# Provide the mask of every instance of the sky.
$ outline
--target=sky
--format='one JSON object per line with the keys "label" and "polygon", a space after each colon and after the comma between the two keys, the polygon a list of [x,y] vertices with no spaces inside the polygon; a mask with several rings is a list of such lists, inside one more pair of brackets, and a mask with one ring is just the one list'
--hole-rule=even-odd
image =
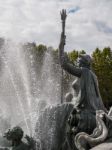
{"label": "sky", "polygon": [[66,31],[66,38],[67,36],[65,50],[70,51],[74,49],[79,50],[86,50],[86,52],[90,53],[97,47],[102,48],[108,46],[112,47],[112,0],[0,0],[0,36],[8,39],[12,39],[21,42],[35,42],[38,44],[43,44],[54,47],[54,48],[58,48],[60,38],[61,30],[61,25],[60,12],[63,8],[67,10]]}

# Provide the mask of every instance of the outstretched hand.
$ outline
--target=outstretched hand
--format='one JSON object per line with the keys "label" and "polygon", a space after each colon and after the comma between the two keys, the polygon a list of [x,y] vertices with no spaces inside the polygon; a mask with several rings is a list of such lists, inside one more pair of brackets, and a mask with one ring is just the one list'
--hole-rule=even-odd
{"label": "outstretched hand", "polygon": [[67,16],[66,11],[65,9],[62,9],[61,13],[60,11],[61,16],[61,20],[64,22],[65,21]]}
{"label": "outstretched hand", "polygon": [[60,12],[62,23],[62,31],[60,40],[59,49],[60,54],[59,52],[60,56],[61,57],[64,53],[64,46],[66,42],[65,39],[66,41],[65,30],[65,24],[66,18],[67,16],[65,8],[64,10],[63,8],[61,12]]}

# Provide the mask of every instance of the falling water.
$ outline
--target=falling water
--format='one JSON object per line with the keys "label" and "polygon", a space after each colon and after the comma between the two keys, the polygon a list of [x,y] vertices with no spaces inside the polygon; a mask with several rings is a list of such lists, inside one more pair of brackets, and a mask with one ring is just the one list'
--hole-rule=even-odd
{"label": "falling water", "polygon": [[58,73],[55,73],[54,70],[55,63],[53,59],[52,53],[52,49],[50,48],[48,48],[48,51],[46,51],[44,58],[43,64],[41,72],[41,85],[42,91],[41,89],[42,93],[40,94],[40,98],[45,101],[48,103],[46,104],[53,105],[59,103],[60,103],[59,96],[60,98],[60,79],[58,75],[57,77]]}
{"label": "falling water", "polygon": [[[56,71],[59,70],[59,65],[57,64],[56,63],[53,56],[53,52],[52,48],[48,48],[44,56],[44,58],[41,70],[41,86],[40,84],[41,90],[38,99],[39,99],[39,103],[40,102],[43,104],[39,106],[43,106],[44,104],[44,107],[40,108],[39,109],[41,113],[39,113],[39,115],[37,119],[35,131],[35,135],[37,139],[45,140],[42,144],[42,150],[43,148],[43,143],[46,150],[51,150],[52,148],[52,144],[56,142],[55,141],[54,135],[57,133],[55,132],[57,125],[56,127],[56,122],[57,118],[56,115],[57,115],[55,106],[57,106],[57,104],[60,104],[60,88],[61,90],[60,83],[60,78],[59,73],[61,73]],[[44,108],[46,109],[43,109]]]}
{"label": "falling water", "polygon": [[[1,69],[0,84],[0,99],[6,104],[8,108],[6,111],[7,117],[8,115],[11,119],[11,126],[13,126],[18,125],[22,127],[26,134],[28,134],[34,137],[35,127],[37,121],[42,109],[50,105],[49,109],[52,109],[52,106],[60,103],[60,80],[58,72],[54,71],[56,66],[51,48],[47,49],[44,55],[43,61],[41,65],[39,71],[36,67],[35,69],[35,64],[37,63],[34,58],[34,54],[33,54],[29,51],[32,49],[26,50],[24,51],[23,47],[19,44],[10,41],[6,41],[6,43],[5,44],[1,50],[0,56],[2,63]],[[50,131],[49,129],[50,138],[50,142],[53,143],[53,136],[56,124],[55,117],[51,119],[52,123],[52,127]],[[48,111],[47,117],[49,118],[49,113]],[[39,72],[40,76],[39,78],[38,74]],[[55,112],[54,115],[52,116],[55,116]],[[49,150],[49,145],[48,148]]]}
{"label": "falling water", "polygon": [[3,60],[6,68],[9,74],[10,79],[14,88],[14,90],[16,94],[19,105],[22,112],[23,116],[26,126],[28,132],[30,135],[30,131],[27,123],[26,117],[23,106],[21,101],[17,87],[15,83],[12,75],[9,67],[7,61],[3,55],[2,55],[1,59],[2,57]]}
{"label": "falling water", "polygon": [[[32,113],[31,98],[30,85],[28,77],[28,71],[27,67],[25,63],[24,54],[21,46],[10,41],[11,42],[6,42],[3,49],[2,50],[1,56],[3,63],[2,63],[4,67],[5,64],[4,72],[5,76],[3,76],[1,80],[6,80],[11,84],[12,82],[11,91],[12,93],[8,93],[16,96],[12,98],[14,99],[8,100],[12,102],[13,103],[8,102],[6,102],[11,104],[10,106],[13,112],[14,113],[15,111],[15,114],[12,114],[11,113],[9,109],[7,113],[9,113],[13,119],[12,124],[12,126],[16,125],[21,121],[19,120],[23,120],[25,121],[26,129],[28,134],[30,133],[31,135],[32,127],[32,118],[31,111]],[[30,128],[27,122],[27,117],[29,113],[30,117]],[[19,111],[20,116],[17,116],[17,119],[15,115],[17,115],[18,114]],[[15,117],[16,119],[13,118],[14,115]],[[17,107],[17,110],[14,108]],[[15,94],[13,94],[14,91]],[[18,100],[18,105],[17,103]],[[5,86],[7,86],[6,84]],[[17,98],[17,102],[16,100]],[[6,77],[7,76],[9,77]],[[5,92],[5,89],[4,90]],[[7,93],[7,90],[6,91]],[[18,109],[18,112],[17,111]]]}

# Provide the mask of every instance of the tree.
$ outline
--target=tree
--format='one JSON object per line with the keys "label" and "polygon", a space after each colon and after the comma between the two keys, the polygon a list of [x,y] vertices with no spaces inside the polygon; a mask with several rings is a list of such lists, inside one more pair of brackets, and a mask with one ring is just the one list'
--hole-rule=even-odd
{"label": "tree", "polygon": [[103,100],[107,107],[109,107],[112,103],[112,83],[111,85],[112,81],[112,52],[110,48],[108,47],[104,48],[102,51],[98,48],[94,51],[92,57],[93,57],[93,61],[92,66],[98,78],[100,91],[101,93],[101,97],[102,95]]}
{"label": "tree", "polygon": [[68,56],[71,62],[74,63],[74,62],[78,57],[79,52],[75,50],[73,50],[73,51],[68,53]]}
{"label": "tree", "polygon": [[47,47],[45,45],[41,44],[36,47],[37,52],[42,54],[43,53],[47,50]]}

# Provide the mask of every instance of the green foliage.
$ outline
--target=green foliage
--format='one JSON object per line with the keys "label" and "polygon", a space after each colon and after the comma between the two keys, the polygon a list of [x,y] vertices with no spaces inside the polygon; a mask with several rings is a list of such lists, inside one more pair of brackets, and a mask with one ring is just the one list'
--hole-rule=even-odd
{"label": "green foliage", "polygon": [[79,51],[73,50],[73,51],[68,53],[68,56],[71,62],[74,63],[75,60],[76,62],[76,60],[80,54],[85,54],[87,53],[83,50]]}
{"label": "green foliage", "polygon": [[36,59],[40,65],[41,64],[42,64],[44,57],[45,51],[46,53],[47,47],[45,45],[41,44],[39,45],[37,45],[35,49]]}
{"label": "green foliage", "polygon": [[85,54],[87,53],[83,50],[81,50],[80,52],[79,50],[79,55],[81,54]]}
{"label": "green foliage", "polygon": [[99,84],[101,95],[105,104],[106,104],[108,108],[109,104],[110,106],[112,102],[112,52],[110,48],[108,47],[104,48],[103,50],[101,50],[98,48],[94,51],[92,55],[93,59],[93,61],[92,65],[93,69],[96,74],[98,78]]}
{"label": "green foliage", "polygon": [[23,46],[25,48],[23,49],[30,50],[31,53],[38,56],[43,55],[44,55],[44,53],[47,49],[47,47],[46,46],[42,44],[36,45],[36,43],[32,42],[34,43],[28,43]]}
{"label": "green foliage", "polygon": [[45,45],[41,44],[37,46],[36,49],[38,53],[44,53],[47,49],[47,47]]}
{"label": "green foliage", "polygon": [[74,62],[78,57],[79,52],[75,50],[73,50],[73,51],[68,53],[68,56],[71,62],[74,63]]}

